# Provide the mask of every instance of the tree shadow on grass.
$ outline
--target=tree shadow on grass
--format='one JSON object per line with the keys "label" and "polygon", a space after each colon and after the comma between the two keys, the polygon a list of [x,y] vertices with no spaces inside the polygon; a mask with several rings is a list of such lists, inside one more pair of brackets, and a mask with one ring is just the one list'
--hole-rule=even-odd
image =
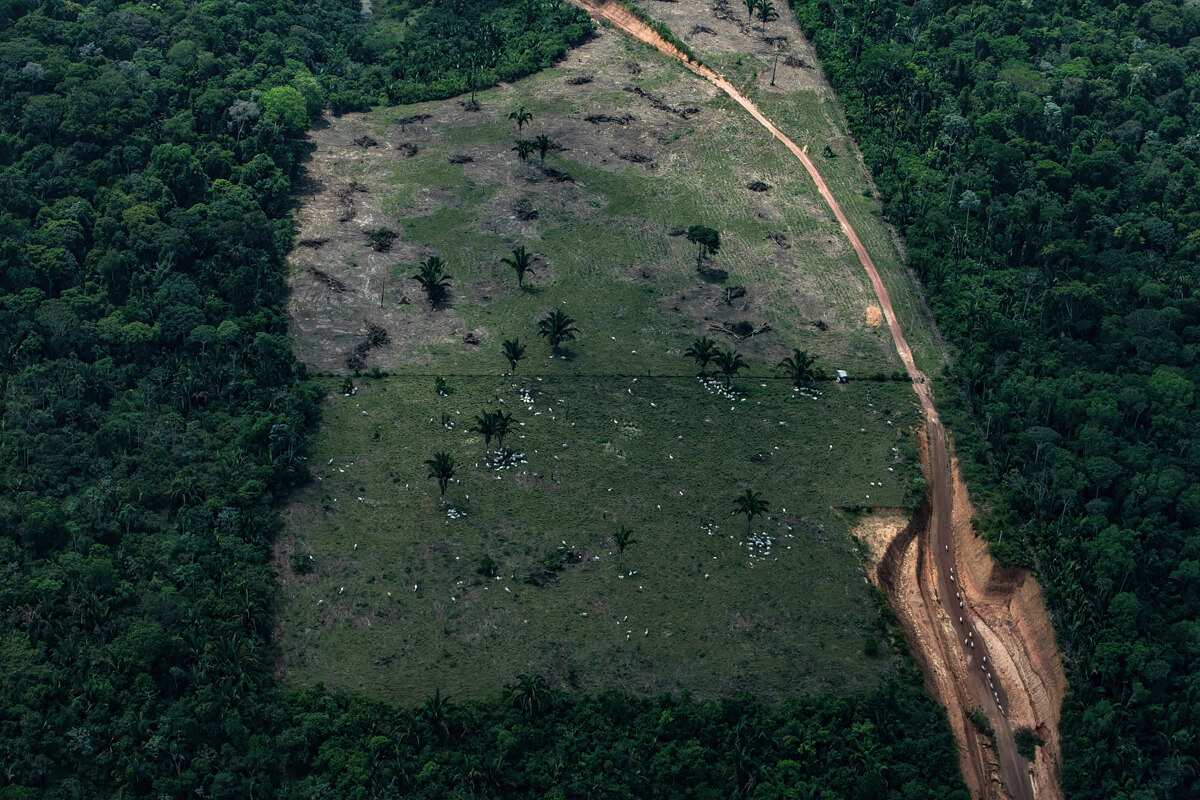
{"label": "tree shadow on grass", "polygon": [[697,271],[701,278],[710,283],[724,283],[728,278],[728,272],[721,269],[704,268]]}

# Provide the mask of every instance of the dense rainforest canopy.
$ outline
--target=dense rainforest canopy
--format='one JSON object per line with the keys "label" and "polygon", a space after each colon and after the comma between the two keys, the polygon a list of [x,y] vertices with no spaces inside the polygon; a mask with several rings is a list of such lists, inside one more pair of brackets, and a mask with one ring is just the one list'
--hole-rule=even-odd
{"label": "dense rainforest canopy", "polygon": [[294,359],[286,336],[284,262],[293,234],[289,214],[307,127],[327,108],[335,114],[377,103],[443,97],[540,69],[591,33],[583,13],[558,1],[375,3],[373,21],[364,20],[357,0],[125,3],[6,0],[0,3],[0,727],[0,798],[149,797],[732,797],[964,797],[946,724],[913,675],[867,696],[804,698],[767,709],[748,696],[709,702],[563,694],[534,676],[518,676],[489,703],[460,706],[437,693],[414,711],[319,690],[293,693],[273,681],[271,548],[277,499],[305,478],[304,443],[316,420],[320,394]]}
{"label": "dense rainforest canopy", "polygon": [[1068,797],[1143,798],[1197,796],[1200,744],[1200,417],[1195,390],[1200,377],[1200,296],[1200,7],[1193,2],[955,1],[840,3],[817,0],[795,4],[801,23],[818,48],[886,201],[886,211],[905,233],[912,265],[925,283],[939,325],[959,354],[942,392],[956,391],[963,410],[957,421],[958,445],[973,461],[973,485],[989,508],[982,525],[1001,558],[1032,565],[1042,577],[1066,659],[1072,692],[1064,706],[1064,787]]}

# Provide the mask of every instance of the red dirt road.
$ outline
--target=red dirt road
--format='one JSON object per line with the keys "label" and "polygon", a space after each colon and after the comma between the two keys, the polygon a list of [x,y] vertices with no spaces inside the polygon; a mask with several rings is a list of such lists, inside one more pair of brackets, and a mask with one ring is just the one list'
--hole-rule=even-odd
{"label": "red dirt road", "polygon": [[[1061,798],[1057,780],[1059,711],[1066,682],[1040,592],[1030,576],[1001,570],[985,555],[970,528],[969,506],[924,374],[916,366],[886,290],[872,259],[808,155],[770,122],[755,106],[714,70],[688,62],[681,53],[620,5],[589,0],[569,0],[596,18],[602,19],[672,57],[725,92],[796,156],[809,174],[870,278],[899,356],[912,380],[926,417],[927,521],[898,535],[888,547],[875,576],[898,613],[916,657],[922,664],[930,691],[947,707],[957,742],[962,773],[974,798]],[[1047,741],[1032,766],[1016,752],[1011,719],[1034,729]],[[976,731],[968,716],[975,707],[982,708],[996,733],[996,753]],[[956,569],[956,555],[963,550],[967,574]]]}

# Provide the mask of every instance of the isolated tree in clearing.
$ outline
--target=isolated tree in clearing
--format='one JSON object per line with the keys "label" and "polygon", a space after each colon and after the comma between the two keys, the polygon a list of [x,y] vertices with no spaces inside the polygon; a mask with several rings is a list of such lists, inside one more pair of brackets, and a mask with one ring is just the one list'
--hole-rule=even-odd
{"label": "isolated tree in clearing", "polygon": [[433,457],[424,462],[428,469],[428,476],[437,480],[441,496],[441,502],[444,503],[444,496],[450,481],[455,476],[455,461],[447,452],[436,452]]}
{"label": "isolated tree in clearing", "polygon": [[523,129],[523,125],[532,120],[533,116],[532,112],[527,111],[523,105],[518,110],[510,113],[508,119],[515,121],[518,127],[519,136]]}
{"label": "isolated tree in clearing", "polygon": [[523,281],[526,273],[533,273],[532,266],[537,258],[535,254],[528,252],[523,245],[513,249],[511,257],[506,257],[502,259],[502,263],[506,264],[516,272],[518,279],[519,287],[523,288]]}
{"label": "isolated tree in clearing", "polygon": [[771,0],[761,0],[758,4],[759,19],[763,22],[762,31],[765,35],[765,27],[768,22],[776,20],[778,17],[776,10]]}
{"label": "isolated tree in clearing", "polygon": [[519,339],[512,339],[510,340],[504,340],[502,344],[502,351],[505,357],[508,361],[513,375],[517,370],[517,363],[525,357],[525,346],[519,343]]}
{"label": "isolated tree in clearing", "polygon": [[747,516],[747,533],[750,534],[750,528],[753,517],[764,515],[769,511],[769,504],[762,498],[760,493],[746,489],[743,495],[734,498],[735,509],[730,513],[734,515],[743,514]]}
{"label": "isolated tree in clearing", "polygon": [[633,531],[622,525],[614,536],[614,542],[618,549],[619,559],[619,567],[623,567],[623,554],[626,548],[639,542],[633,538]]}
{"label": "isolated tree in clearing", "polygon": [[697,270],[701,272],[701,263],[705,255],[716,254],[720,247],[720,239],[719,232],[714,229],[700,225],[694,225],[687,228],[686,237],[690,242],[698,245]]}
{"label": "isolated tree in clearing", "polygon": [[702,377],[705,373],[708,365],[716,356],[720,352],[716,342],[706,337],[700,337],[684,352],[684,356],[694,359],[700,368],[699,373]]}
{"label": "isolated tree in clearing", "polygon": [[759,4],[758,0],[743,0],[744,5],[746,5],[748,12],[748,25],[752,21],[754,13]]}
{"label": "isolated tree in clearing", "polygon": [[574,340],[580,332],[574,325],[574,320],[559,309],[554,309],[545,317],[538,321],[538,335],[547,337],[553,351],[557,351],[561,344],[566,341]]}
{"label": "isolated tree in clearing", "polygon": [[424,289],[431,305],[435,307],[443,303],[449,293],[451,276],[444,272],[445,263],[439,256],[431,256],[420,264],[418,273],[412,276]]}
{"label": "isolated tree in clearing", "polygon": [[538,136],[533,140],[533,144],[540,156],[540,160],[544,162],[547,153],[553,146],[553,142],[545,135],[543,134]]}

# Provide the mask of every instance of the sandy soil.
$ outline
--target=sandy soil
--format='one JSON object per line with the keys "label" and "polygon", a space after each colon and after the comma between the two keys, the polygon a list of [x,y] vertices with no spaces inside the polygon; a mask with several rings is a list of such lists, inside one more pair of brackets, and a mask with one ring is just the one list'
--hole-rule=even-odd
{"label": "sandy soil", "polygon": [[[915,365],[887,293],[872,260],[805,151],[778,130],[750,101],[710,68],[689,64],[689,68],[729,95],[793,152],[812,178],[871,279],[898,352],[913,381],[927,418],[924,453],[929,490],[926,508],[911,524],[896,532],[882,552],[874,575],[894,605],[934,696],[947,705],[965,779],[974,797],[1003,798],[1061,797],[1056,768],[1061,759],[1057,726],[1066,682],[1049,619],[1036,582],[1025,572],[999,569],[970,528],[971,505],[932,400],[931,388]],[[591,13],[675,58],[681,55],[621,6],[571,0]],[[1031,726],[1047,741],[1032,766],[1017,754],[1013,738],[1013,723]],[[674,3],[669,20],[680,33],[706,26],[704,8],[698,1]],[[983,709],[996,732],[996,750],[978,736],[967,715],[977,706]],[[877,554],[883,538],[877,528],[865,536]],[[678,23],[693,20],[691,28]]]}

